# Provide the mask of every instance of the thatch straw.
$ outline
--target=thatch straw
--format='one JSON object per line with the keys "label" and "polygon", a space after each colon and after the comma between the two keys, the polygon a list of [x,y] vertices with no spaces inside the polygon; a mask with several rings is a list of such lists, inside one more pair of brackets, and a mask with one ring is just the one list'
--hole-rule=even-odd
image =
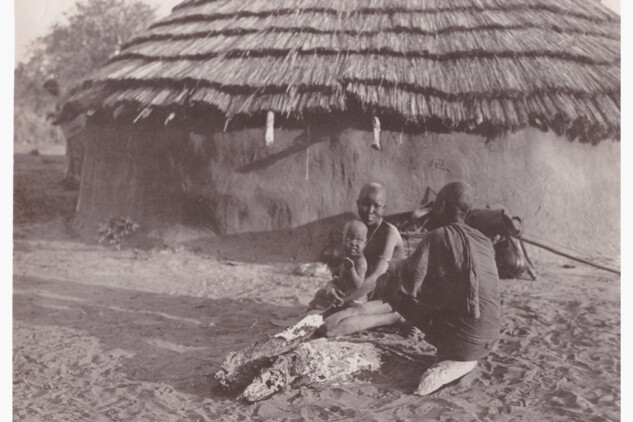
{"label": "thatch straw", "polygon": [[115,108],[119,104],[157,107],[180,108],[182,113],[198,106],[212,106],[229,117],[237,115],[260,115],[268,111],[299,117],[306,113],[357,110],[398,119],[422,127],[432,121],[447,129],[486,133],[515,129],[540,122],[560,132],[590,140],[586,136],[609,136],[619,132],[620,50],[619,17],[592,0],[244,0],[187,0],[175,8],[172,14],[128,43],[107,65],[82,84],[72,99],[83,108]]}

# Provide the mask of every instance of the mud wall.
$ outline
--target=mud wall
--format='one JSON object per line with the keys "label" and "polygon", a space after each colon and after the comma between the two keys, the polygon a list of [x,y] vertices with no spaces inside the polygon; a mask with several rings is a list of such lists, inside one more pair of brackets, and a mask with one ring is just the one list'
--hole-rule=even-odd
{"label": "mud wall", "polygon": [[111,217],[120,216],[131,216],[134,220],[148,224],[177,221],[182,217],[182,207],[180,201],[182,190],[178,183],[179,176],[174,173],[174,153],[181,154],[177,150],[179,146],[185,145],[186,138],[181,131],[132,125],[124,126],[91,124],[87,126],[85,152],[79,198],[77,207],[79,216],[85,221],[95,223],[104,221]]}
{"label": "mud wall", "polygon": [[208,225],[225,234],[278,230],[302,225],[353,210],[359,188],[369,180],[381,181],[388,189],[388,214],[413,210],[429,185],[436,190],[448,181],[465,180],[475,188],[478,206],[502,204],[524,219],[526,231],[581,251],[619,253],[620,183],[620,144],[608,141],[595,146],[569,142],[552,134],[530,129],[496,140],[461,134],[436,134],[414,135],[384,131],[381,135],[382,152],[370,148],[372,133],[348,128],[338,129],[322,126],[318,128],[276,129],[274,145],[265,147],[263,128],[234,131],[210,131],[204,134],[192,134],[183,130],[104,126],[93,126],[82,186],[80,213],[96,218],[125,214],[152,223],[180,222]]}

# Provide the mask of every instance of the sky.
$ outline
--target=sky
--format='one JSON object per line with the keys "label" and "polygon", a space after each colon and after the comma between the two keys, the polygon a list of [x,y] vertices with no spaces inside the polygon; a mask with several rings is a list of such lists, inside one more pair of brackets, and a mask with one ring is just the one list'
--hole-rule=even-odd
{"label": "sky", "polygon": [[[63,12],[70,10],[77,0],[15,0],[15,63],[19,62],[27,57],[28,44],[36,38],[45,34],[52,24],[63,19]],[[160,17],[168,15],[172,8],[182,0],[145,0],[146,2],[159,7],[158,12]],[[620,9],[620,0],[603,0],[604,4],[619,13]]]}
{"label": "sky", "polygon": [[602,0],[602,3],[611,9],[615,11],[619,14],[620,12],[620,0]]}

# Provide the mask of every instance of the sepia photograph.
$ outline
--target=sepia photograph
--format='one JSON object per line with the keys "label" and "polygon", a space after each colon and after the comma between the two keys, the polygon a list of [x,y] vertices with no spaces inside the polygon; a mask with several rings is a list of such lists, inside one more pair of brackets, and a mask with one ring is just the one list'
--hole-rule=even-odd
{"label": "sepia photograph", "polygon": [[14,0],[12,146],[6,166],[12,181],[8,302],[11,368],[11,413],[14,421],[556,421],[623,421],[621,383],[621,214],[621,0]]}

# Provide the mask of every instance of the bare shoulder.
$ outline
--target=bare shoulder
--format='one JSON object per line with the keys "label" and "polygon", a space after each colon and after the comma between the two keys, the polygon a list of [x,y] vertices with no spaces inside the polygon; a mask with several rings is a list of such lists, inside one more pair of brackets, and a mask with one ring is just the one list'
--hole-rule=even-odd
{"label": "bare shoulder", "polygon": [[386,239],[391,242],[391,243],[397,247],[403,245],[403,241],[400,233],[398,229],[393,225],[389,223],[385,223],[388,228],[386,236]]}
{"label": "bare shoulder", "polygon": [[387,241],[387,247],[392,247],[390,261],[396,262],[406,257],[406,253],[404,247],[404,243],[400,233],[398,229],[394,225],[387,223],[388,228]]}
{"label": "bare shoulder", "polygon": [[389,238],[402,240],[401,235],[397,228],[392,224],[387,222],[385,222],[385,226],[387,227],[387,237]]}

